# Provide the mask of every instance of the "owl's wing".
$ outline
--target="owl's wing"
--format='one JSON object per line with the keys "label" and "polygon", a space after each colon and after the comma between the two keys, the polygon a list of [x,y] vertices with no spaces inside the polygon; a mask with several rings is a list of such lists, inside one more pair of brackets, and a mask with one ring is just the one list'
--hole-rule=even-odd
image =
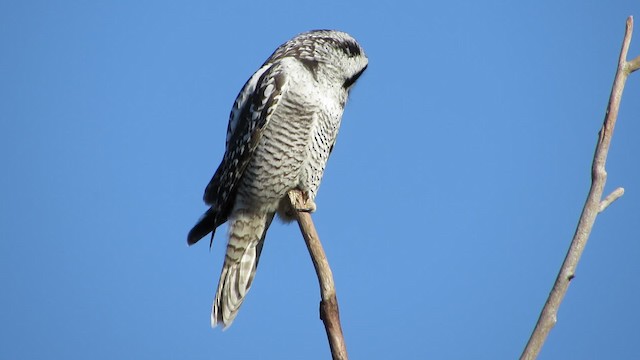
{"label": "owl's wing", "polygon": [[203,198],[206,204],[211,206],[190,232],[188,238],[188,243],[193,244],[226,221],[233,206],[238,185],[247,166],[250,162],[264,130],[281,99],[283,94],[287,91],[288,79],[279,62],[274,64],[266,64],[252,76],[242,89],[235,102],[230,116],[227,134],[226,150],[222,161],[205,190]]}

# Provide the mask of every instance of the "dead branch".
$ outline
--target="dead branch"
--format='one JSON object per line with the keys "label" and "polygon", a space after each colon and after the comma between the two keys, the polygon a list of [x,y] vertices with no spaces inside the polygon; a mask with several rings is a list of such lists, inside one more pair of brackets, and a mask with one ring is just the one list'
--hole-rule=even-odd
{"label": "dead branch", "polygon": [[[348,356],[340,322],[338,304],[332,272],[309,212],[307,211],[293,210],[295,215],[309,252],[319,281],[321,297],[320,308],[320,319],[323,321],[328,339],[333,359],[347,360]],[[305,209],[304,199],[302,193],[297,190],[292,190],[288,195],[292,209]]]}
{"label": "dead branch", "polygon": [[571,244],[549,296],[542,310],[534,330],[521,356],[520,360],[531,360],[537,357],[551,329],[556,323],[558,309],[567,291],[570,281],[574,278],[577,265],[588,239],[597,215],[625,192],[621,187],[617,189],[603,201],[602,197],[607,175],[605,165],[625,83],[629,75],[640,67],[640,56],[631,61],[626,61],[633,30],[633,17],[629,16],[626,22],[626,28],[616,74],[613,84],[603,125],[600,131],[591,170],[592,183]]}

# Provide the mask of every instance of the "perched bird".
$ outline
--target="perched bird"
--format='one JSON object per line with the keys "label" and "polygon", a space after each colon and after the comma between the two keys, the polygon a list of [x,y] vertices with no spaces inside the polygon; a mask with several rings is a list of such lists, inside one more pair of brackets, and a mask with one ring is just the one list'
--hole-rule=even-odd
{"label": "perched bird", "polygon": [[363,50],[356,40],[344,32],[329,30],[315,30],[300,34],[278,47],[275,51],[245,84],[236,99],[230,115],[226,139],[226,149],[222,161],[205,190],[204,201],[210,207],[188,234],[188,244],[192,245],[211,232],[211,242],[217,227],[229,220],[229,238],[224,263],[212,309],[211,320],[212,327],[222,323],[226,329],[234,320],[254,277],[267,230],[276,212],[285,221],[292,221],[292,213],[287,201],[287,192],[294,189],[302,191],[309,203],[308,211],[315,211],[314,201],[329,156],[333,148],[350,88],[367,68],[368,60]]}

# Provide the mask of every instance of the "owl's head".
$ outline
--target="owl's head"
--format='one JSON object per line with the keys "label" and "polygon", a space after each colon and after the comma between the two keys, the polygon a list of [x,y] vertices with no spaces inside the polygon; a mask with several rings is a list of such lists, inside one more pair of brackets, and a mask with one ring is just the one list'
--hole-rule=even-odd
{"label": "owl's head", "polygon": [[299,60],[311,71],[315,73],[320,72],[327,74],[339,82],[344,89],[349,90],[366,69],[368,64],[368,59],[363,49],[353,37],[344,32],[333,30],[313,30],[298,35],[280,46],[266,62],[274,62],[285,57],[293,57]]}

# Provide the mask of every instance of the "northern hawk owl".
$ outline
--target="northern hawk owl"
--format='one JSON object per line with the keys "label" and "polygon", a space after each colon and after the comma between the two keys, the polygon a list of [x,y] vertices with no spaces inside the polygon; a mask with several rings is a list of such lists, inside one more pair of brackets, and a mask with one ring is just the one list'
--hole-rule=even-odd
{"label": "northern hawk owl", "polygon": [[328,30],[315,30],[298,35],[280,46],[250,78],[239,93],[232,108],[227,129],[226,148],[222,161],[205,190],[204,201],[210,207],[188,234],[188,245],[193,244],[211,232],[211,240],[216,228],[229,220],[229,238],[224,262],[211,314],[212,327],[220,323],[226,328],[234,320],[254,277],[267,230],[276,213],[285,221],[292,220],[287,194],[292,189],[301,190],[309,200],[310,211],[315,210],[314,200],[328,159],[335,142],[349,90],[367,67],[368,60],[361,46],[349,35],[343,32]]}

